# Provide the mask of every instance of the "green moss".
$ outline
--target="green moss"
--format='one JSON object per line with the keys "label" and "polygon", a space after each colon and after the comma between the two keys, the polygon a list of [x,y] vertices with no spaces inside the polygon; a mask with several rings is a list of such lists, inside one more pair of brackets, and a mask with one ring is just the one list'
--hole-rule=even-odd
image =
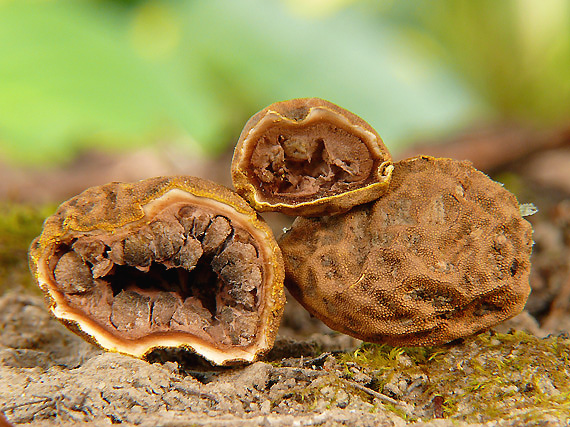
{"label": "green moss", "polygon": [[[303,405],[307,411],[312,411],[316,408],[318,400],[324,398],[322,390],[330,384],[319,382],[316,383],[311,383],[306,386],[295,386],[286,392],[278,395],[276,398],[270,401],[272,409],[277,407],[284,401],[294,401]],[[327,399],[329,407],[332,403],[332,399]]]}
{"label": "green moss", "polygon": [[377,370],[389,370],[401,364],[400,356],[407,355],[416,363],[427,363],[443,352],[442,348],[432,347],[394,347],[384,344],[379,344],[363,343],[354,353],[341,355],[341,360],[345,362],[354,362],[362,366]]}
{"label": "green moss", "polygon": [[44,218],[54,212],[54,206],[33,207],[28,205],[4,203],[0,204],[0,295],[13,287],[21,286],[36,291],[28,268],[27,255],[28,248],[33,238],[40,234]]}
{"label": "green moss", "polygon": [[406,421],[416,421],[416,419],[407,415],[405,411],[397,406],[393,405],[394,404],[386,403],[388,404],[384,404],[384,408],[394,413]]}
{"label": "green moss", "polygon": [[[412,395],[400,397],[404,401],[418,408],[429,408],[435,396],[443,396],[443,414],[448,418],[473,422],[485,422],[498,419],[510,419],[528,422],[547,414],[566,421],[570,412],[570,340],[563,337],[550,337],[541,339],[523,332],[516,332],[509,334],[497,334],[488,332],[466,340],[461,344],[438,347],[414,348],[398,348],[385,345],[363,344],[356,352],[339,356],[339,364],[356,364],[373,376],[379,391],[394,378],[410,382],[422,375],[428,378]],[[430,411],[426,409],[429,418]]]}

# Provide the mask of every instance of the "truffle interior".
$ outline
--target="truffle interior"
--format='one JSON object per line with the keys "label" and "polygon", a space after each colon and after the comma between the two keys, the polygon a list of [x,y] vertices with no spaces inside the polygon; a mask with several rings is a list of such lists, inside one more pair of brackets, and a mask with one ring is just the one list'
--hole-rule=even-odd
{"label": "truffle interior", "polygon": [[263,277],[262,260],[255,240],[248,231],[229,218],[205,207],[180,202],[160,211],[148,222],[107,233],[94,233],[77,236],[57,249],[51,265],[55,286],[64,296],[70,308],[80,312],[90,321],[97,323],[113,334],[127,340],[175,332],[190,334],[200,340],[224,346],[246,346],[253,343],[258,325]]}
{"label": "truffle interior", "polygon": [[275,123],[257,138],[251,157],[251,177],[258,181],[259,190],[269,199],[280,198],[310,199],[316,196],[329,196],[362,186],[370,176],[375,162],[366,144],[356,135],[330,122],[321,121],[304,124],[284,122]]}

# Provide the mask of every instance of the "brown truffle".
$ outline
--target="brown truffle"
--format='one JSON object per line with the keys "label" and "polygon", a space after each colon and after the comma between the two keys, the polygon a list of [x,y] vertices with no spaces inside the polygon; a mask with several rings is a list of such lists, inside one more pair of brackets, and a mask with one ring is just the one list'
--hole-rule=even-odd
{"label": "brown truffle", "polygon": [[141,357],[156,347],[187,347],[216,364],[254,360],[272,347],[284,306],[282,255],[269,228],[240,196],[228,189],[208,181],[190,177],[159,177],[131,184],[113,183],[89,189],[61,205],[55,214],[46,220],[42,233],[32,244],[29,253],[31,270],[48,300],[52,313],[71,329],[106,349]]}
{"label": "brown truffle", "polygon": [[252,117],[245,125],[235,149],[232,164],[232,176],[234,187],[257,211],[278,211],[291,215],[314,216],[322,214],[330,215],[346,211],[354,206],[374,200],[386,191],[392,171],[391,158],[380,137],[372,127],[358,116],[336,105],[318,98],[302,98],[272,104]]}
{"label": "brown truffle", "polygon": [[529,278],[532,237],[531,225],[521,217],[517,200],[511,193],[466,162],[426,157],[419,157],[396,163],[389,191],[377,201],[357,207],[342,215],[318,218],[297,218],[292,227],[280,240],[286,267],[286,285],[293,295],[312,313],[334,329],[370,342],[384,342],[393,345],[437,345],[484,330],[520,312],[530,291]]}

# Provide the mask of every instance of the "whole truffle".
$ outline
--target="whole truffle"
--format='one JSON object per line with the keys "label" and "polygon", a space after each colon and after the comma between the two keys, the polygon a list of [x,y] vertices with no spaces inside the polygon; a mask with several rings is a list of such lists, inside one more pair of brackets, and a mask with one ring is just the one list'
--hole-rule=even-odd
{"label": "whole truffle", "polygon": [[29,254],[31,271],[45,295],[52,313],[73,331],[106,349],[142,357],[156,347],[187,347],[216,364],[253,361],[272,347],[283,310],[283,265],[281,253],[270,229],[241,197],[227,188],[202,179],[190,177],[159,177],[132,183],[113,183],[91,188],[62,204],[54,215],[46,219],[41,235],[32,242]]}
{"label": "whole truffle", "polygon": [[272,104],[256,114],[246,123],[235,149],[232,164],[232,178],[235,189],[258,211],[277,211],[291,215],[314,216],[324,214],[330,215],[346,211],[354,206],[374,200],[386,191],[392,170],[391,158],[380,137],[372,127],[358,116],[330,102],[317,98],[300,98]]}
{"label": "whole truffle", "polygon": [[342,215],[317,218],[297,218],[292,227],[280,240],[286,267],[286,285],[293,295],[313,314],[332,328],[366,341],[408,346],[440,344],[484,330],[521,312],[529,293],[530,256],[533,242],[531,224],[522,218],[516,198],[499,184],[472,167],[469,162],[422,157],[396,162],[389,191],[382,197],[374,202],[357,207]]}

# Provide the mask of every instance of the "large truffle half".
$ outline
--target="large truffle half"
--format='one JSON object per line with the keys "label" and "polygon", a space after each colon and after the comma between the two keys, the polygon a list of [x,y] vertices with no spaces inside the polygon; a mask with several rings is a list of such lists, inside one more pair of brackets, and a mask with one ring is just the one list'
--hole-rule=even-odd
{"label": "large truffle half", "polygon": [[278,211],[291,215],[314,216],[324,214],[328,215],[346,211],[354,206],[374,200],[386,191],[392,170],[391,158],[380,137],[372,127],[358,116],[336,105],[318,98],[303,98],[275,103],[256,114],[246,123],[236,146],[232,163],[232,178],[235,189],[258,211]]}
{"label": "large truffle half", "polygon": [[47,298],[52,313],[71,329],[106,349],[141,357],[156,347],[187,347],[216,364],[254,360],[272,347],[283,310],[283,267],[281,253],[269,228],[240,196],[226,188],[204,180],[188,177],[159,177],[131,184],[113,183],[89,189],[61,205],[55,214],[46,220],[41,235],[32,242],[29,255],[31,270]]}
{"label": "large truffle half", "polygon": [[280,240],[286,267],[286,285],[293,295],[312,313],[332,328],[369,342],[384,342],[393,345],[433,345],[440,344],[484,330],[520,312],[530,291],[529,278],[532,237],[531,225],[521,217],[517,200],[511,193],[466,162],[425,157],[396,162],[389,191],[377,201],[357,207],[342,215],[317,218],[297,218],[292,227]]}

